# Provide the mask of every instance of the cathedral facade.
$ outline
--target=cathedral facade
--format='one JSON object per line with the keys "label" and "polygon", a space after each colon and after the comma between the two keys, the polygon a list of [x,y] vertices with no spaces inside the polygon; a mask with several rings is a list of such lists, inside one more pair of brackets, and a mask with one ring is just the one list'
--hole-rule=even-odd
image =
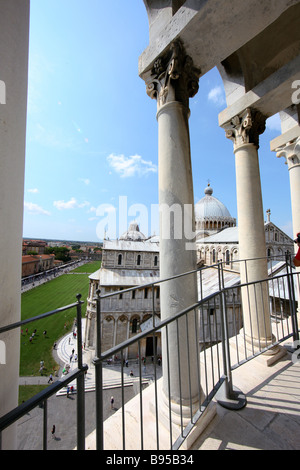
{"label": "cathedral facade", "polygon": [[[214,190],[208,185],[204,192],[205,196],[195,205],[195,212],[197,236],[196,242],[198,263],[201,262],[205,265],[213,265],[220,261],[223,262],[225,267],[232,270],[239,271],[239,265],[238,260],[240,260],[239,249],[239,237],[238,228],[236,225],[236,219],[232,218],[228,210],[225,205],[212,195]],[[270,221],[271,211],[268,209],[265,223],[266,255],[269,259],[285,260],[285,254],[294,252],[294,244],[291,238],[274,224]]]}
{"label": "cathedral facade", "polygon": [[[159,280],[159,244],[156,237],[147,239],[140,231],[137,223],[131,223],[127,232],[122,235],[119,240],[104,240],[103,247],[102,264],[101,268],[90,276],[89,296],[87,302],[85,342],[88,347],[94,348],[96,344],[96,303],[95,298],[97,290],[101,289],[101,296],[108,296],[101,300],[102,342],[101,350],[105,351],[128,339],[147,328],[150,319],[152,324],[153,308],[156,322],[159,317],[160,311],[159,286],[151,287],[143,287]],[[154,340],[152,335],[141,341],[141,356],[152,356],[154,352]],[[124,353],[125,359],[136,358],[138,354],[138,347],[136,344],[126,349]],[[160,334],[155,337],[157,355],[161,355]],[[137,290],[125,291],[135,286]],[[119,294],[110,296],[116,292]]]}
{"label": "cathedral facade", "polygon": [[[94,348],[96,344],[96,304],[95,299],[97,290],[101,289],[101,296],[107,296],[101,300],[102,338],[102,351],[106,351],[152,326],[154,309],[155,322],[160,319],[159,260],[159,244],[158,237],[147,238],[141,233],[137,223],[131,223],[128,230],[117,240],[104,240],[103,246],[102,267],[90,276],[89,296],[87,302],[85,342],[86,346]],[[195,204],[196,240],[198,265],[205,268],[198,273],[198,301],[218,291],[219,285],[217,263],[222,261],[225,284],[234,288],[240,283],[239,241],[236,221],[223,203],[213,196],[213,190],[209,184],[201,200]],[[199,310],[199,342],[201,347],[221,340],[221,311],[218,298],[212,303],[204,303]],[[276,257],[277,261],[284,261],[286,253],[293,253],[293,242],[291,238],[270,221],[270,211],[267,211],[267,220],[265,224],[265,231],[267,251],[266,255],[270,258]],[[241,299],[239,289],[226,292],[229,337],[235,335],[242,327]],[[141,355],[145,357],[154,355],[154,337],[150,335],[141,341]],[[126,349],[124,357],[129,360],[138,356],[138,345]],[[155,339],[156,354],[161,355],[161,340],[159,332]],[[153,288],[144,286],[155,282],[157,283]],[[138,287],[133,291],[126,291],[133,287]]]}

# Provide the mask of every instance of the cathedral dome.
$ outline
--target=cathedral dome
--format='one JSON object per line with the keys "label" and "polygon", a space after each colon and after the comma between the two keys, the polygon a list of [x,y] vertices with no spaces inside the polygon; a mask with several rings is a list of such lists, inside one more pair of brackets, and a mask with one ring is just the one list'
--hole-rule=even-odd
{"label": "cathedral dome", "polygon": [[195,206],[195,215],[196,219],[210,218],[214,218],[218,217],[223,218],[232,218],[228,210],[225,205],[216,198],[212,196],[214,190],[208,185],[204,192],[206,196],[200,200]]}
{"label": "cathedral dome", "polygon": [[212,195],[213,191],[209,183],[204,191],[205,195],[199,202],[195,204],[195,215],[196,225],[197,229],[216,230],[221,229],[227,226],[232,227],[236,225],[236,220],[232,218],[230,213],[224,204]]}
{"label": "cathedral dome", "polygon": [[139,230],[139,225],[135,222],[131,222],[133,223],[130,223],[128,231],[125,232],[120,238],[120,240],[137,241],[141,241],[146,240],[146,238],[144,234]]}

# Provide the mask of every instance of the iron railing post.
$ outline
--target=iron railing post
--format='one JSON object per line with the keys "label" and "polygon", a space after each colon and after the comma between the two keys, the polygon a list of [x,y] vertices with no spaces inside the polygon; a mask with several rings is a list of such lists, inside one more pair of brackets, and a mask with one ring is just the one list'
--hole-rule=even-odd
{"label": "iron railing post", "polygon": [[217,398],[219,404],[225,408],[232,410],[239,410],[245,407],[247,402],[244,394],[237,388],[233,386],[231,366],[230,355],[230,348],[227,317],[226,299],[224,287],[223,265],[221,261],[218,265],[219,288],[220,308],[221,327],[222,335],[222,341],[223,363],[225,380],[223,386],[218,393]]}
{"label": "iron railing post", "polygon": [[47,436],[48,412],[48,403],[46,399],[43,403],[43,450],[46,451],[47,449]]}
{"label": "iron railing post", "polygon": [[103,377],[103,363],[99,360],[101,357],[102,330],[101,323],[101,290],[98,289],[96,292],[97,296],[96,301],[96,355],[97,355],[95,363],[95,374],[96,396],[96,450],[103,450],[104,446],[103,437],[103,391],[102,387]]}
{"label": "iron railing post", "polygon": [[[85,389],[84,391],[85,385],[84,380],[85,382],[84,372],[77,377],[77,450],[85,450]],[[82,354],[82,328],[81,305],[81,294],[77,294],[77,335],[78,365],[78,369],[81,370],[83,369]]]}
{"label": "iron railing post", "polygon": [[298,322],[297,315],[297,310],[295,297],[294,280],[292,271],[291,258],[291,254],[287,252],[286,257],[286,263],[288,287],[290,303],[291,312],[292,326],[293,338],[294,342],[300,341],[299,340]]}

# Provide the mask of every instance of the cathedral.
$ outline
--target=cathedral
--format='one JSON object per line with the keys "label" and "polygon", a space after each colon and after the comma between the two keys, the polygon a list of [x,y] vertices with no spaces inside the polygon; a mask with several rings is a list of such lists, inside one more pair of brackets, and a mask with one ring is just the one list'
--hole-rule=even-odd
{"label": "cathedral", "polygon": [[[197,237],[197,259],[207,265],[211,265],[221,261],[225,264],[226,268],[239,271],[239,265],[236,261],[240,260],[239,251],[239,241],[238,228],[236,225],[236,219],[232,218],[227,208],[223,203],[213,196],[213,190],[209,184],[204,191],[205,195],[199,202],[195,204],[195,213]],[[294,253],[294,247],[293,240],[285,233],[270,221],[271,210],[267,210],[267,221],[265,221],[266,255],[269,258],[276,259],[284,261],[286,253]]]}
{"label": "cathedral", "polygon": [[[159,245],[157,237],[148,238],[141,232],[137,223],[131,223],[128,230],[117,240],[104,240],[103,245],[102,265],[100,269],[90,276],[90,282],[89,295],[87,303],[85,342],[88,347],[95,347],[96,337],[95,323],[96,319],[96,306],[95,297],[97,289],[101,289],[101,296],[108,296],[101,301],[102,331],[102,351],[105,351],[126,340],[146,328],[150,318],[152,326],[152,313],[154,308],[155,318],[158,319],[160,312],[159,294],[160,296],[159,285],[154,288],[144,286],[159,280]],[[141,346],[141,356],[153,356],[153,335],[143,340]],[[136,344],[125,351],[125,358],[136,358],[138,354],[138,345]],[[161,352],[160,335],[156,339],[156,349],[158,356]],[[133,291],[126,291],[127,288],[143,286]],[[112,297],[113,292],[120,292]]]}
{"label": "cathedral", "polygon": [[[87,301],[85,342],[88,347],[94,348],[96,343],[96,305],[95,298],[97,289],[101,289],[101,296],[106,296],[101,302],[102,332],[102,350],[105,351],[141,332],[152,326],[152,311],[154,307],[155,321],[160,318],[160,294],[159,283],[152,288],[144,286],[159,281],[159,241],[157,236],[148,238],[141,232],[137,223],[132,222],[126,232],[117,240],[104,240],[103,247],[102,267],[90,276],[89,296]],[[199,300],[217,291],[219,287],[218,271],[214,265],[223,261],[225,285],[237,286],[240,281],[240,274],[238,228],[236,222],[224,204],[213,196],[213,188],[208,184],[204,191],[204,197],[195,204],[196,241],[198,266],[205,267],[198,276],[198,296]],[[286,253],[293,253],[293,240],[270,221],[270,211],[267,211],[267,219],[265,229],[267,256],[278,261],[284,261]],[[220,341],[221,337],[221,322],[219,305],[206,303],[201,310],[201,325],[199,333],[199,341],[202,348],[208,343]],[[231,337],[242,327],[240,294],[237,290],[237,295],[227,292],[228,329]],[[141,355],[145,357],[153,355],[153,335],[144,339],[141,344]],[[137,345],[128,347],[124,354],[126,359],[136,358],[138,354]],[[161,340],[159,332],[155,338],[157,355],[161,355]],[[133,287],[138,287],[133,291],[127,291]]]}

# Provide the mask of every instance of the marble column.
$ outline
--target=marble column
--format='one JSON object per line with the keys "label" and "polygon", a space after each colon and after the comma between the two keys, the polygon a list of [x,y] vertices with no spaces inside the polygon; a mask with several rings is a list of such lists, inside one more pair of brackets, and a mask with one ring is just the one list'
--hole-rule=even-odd
{"label": "marble column", "polygon": [[[200,72],[193,65],[191,58],[187,56],[181,43],[175,41],[166,54],[155,62],[147,88],[148,95],[157,100],[157,113],[159,144],[159,194],[160,216],[160,278],[164,279],[196,269],[196,250],[190,249],[194,240],[192,233],[195,228],[193,207],[194,202],[189,130],[189,98],[197,94]],[[182,405],[183,415],[190,419],[190,407],[197,400],[198,394],[197,348],[194,311],[188,317],[188,322],[184,317],[178,321],[178,330],[175,322],[168,326],[168,347],[165,327],[162,333],[163,398],[168,405],[170,391],[174,422],[180,422],[179,409]],[[197,302],[197,294],[196,273],[161,284],[161,319],[165,320]]]}
{"label": "marble column", "polygon": [[[292,212],[293,238],[296,238],[296,234],[300,232],[300,137],[297,137],[288,142],[280,147],[276,149],[276,154],[278,158],[284,157],[289,170],[291,202]],[[299,274],[298,276],[297,286],[298,296],[298,300],[300,295]],[[300,314],[299,301],[297,310],[298,324],[300,321]],[[295,254],[297,253],[298,247],[295,243]],[[300,268],[297,266],[296,271],[300,274]]]}
{"label": "marble column", "polygon": [[[21,271],[24,183],[27,96],[28,78],[29,13],[29,0],[18,0],[10,1],[0,0],[0,80],[2,84],[2,93],[0,97],[0,238],[0,284],[1,288],[0,327],[20,321],[21,313]],[[6,357],[5,363],[0,363],[0,416],[4,415],[18,405],[20,338],[20,330],[16,329],[0,335],[0,341],[5,345]],[[2,441],[2,449],[7,450],[16,448],[16,424],[3,432]]]}
{"label": "marble column", "polygon": [[[300,136],[290,141],[280,147],[276,149],[276,154],[278,158],[283,157],[285,158],[288,167],[290,180],[291,204],[292,209],[293,237],[296,238],[296,234],[300,231]],[[295,245],[295,251],[297,251],[297,245]]]}
{"label": "marble column", "polygon": [[[240,263],[241,277],[241,283],[254,282],[268,278],[263,208],[260,175],[258,155],[259,141],[259,135],[265,131],[265,119],[260,113],[247,108],[241,115],[237,116],[226,126],[226,137],[233,141],[236,167],[237,208],[238,216],[239,244],[239,259],[248,261]],[[242,288],[242,301],[244,320],[244,331],[247,342],[254,347],[264,348],[272,344],[272,333],[270,317],[268,283],[263,283]]]}

